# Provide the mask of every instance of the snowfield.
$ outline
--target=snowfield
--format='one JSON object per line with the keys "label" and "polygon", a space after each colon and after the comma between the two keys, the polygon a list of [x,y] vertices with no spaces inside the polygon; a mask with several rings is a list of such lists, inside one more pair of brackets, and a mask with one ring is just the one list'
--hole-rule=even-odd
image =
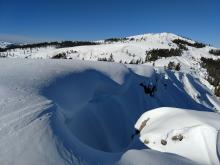
{"label": "snowfield", "polygon": [[[9,59],[0,59],[0,164],[7,165],[35,165],[94,164],[115,164],[119,165],[126,164],[162,164],[173,165],[177,164],[184,165],[206,164],[219,165],[219,142],[218,131],[220,123],[218,111],[220,106],[220,102],[212,93],[193,73],[168,71],[161,67],[153,67],[149,65],[128,65],[104,62],[95,62],[75,60],[53,60]],[[147,84],[155,84],[156,90],[153,96],[146,94],[140,83]],[[134,126],[139,129],[141,122],[149,117],[150,119],[140,133],[140,140],[138,135],[133,136],[135,132]],[[173,142],[170,138],[178,133],[183,135],[182,141]],[[161,138],[168,141],[165,147],[161,145]],[[144,145],[145,138],[149,138],[149,144]],[[176,107],[174,108],[166,108],[154,109],[160,107]]]}

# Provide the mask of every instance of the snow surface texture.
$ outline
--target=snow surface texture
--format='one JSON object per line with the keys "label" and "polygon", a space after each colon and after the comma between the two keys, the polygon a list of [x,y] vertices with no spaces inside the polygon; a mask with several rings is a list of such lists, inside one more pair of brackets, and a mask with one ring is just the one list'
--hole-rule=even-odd
{"label": "snow surface texture", "polygon": [[[149,111],[143,114],[137,122],[135,126],[137,130],[141,128],[140,137],[141,141],[145,143],[148,147],[162,152],[174,153],[194,161],[200,164],[209,165],[219,165],[219,154],[220,156],[219,145],[220,140],[219,136],[220,122],[220,113],[191,111],[183,109],[171,108],[167,108],[163,107],[165,108],[160,108]],[[144,122],[146,123],[144,127],[142,126]]]}
{"label": "snow surface texture", "polygon": [[[139,117],[147,110],[153,109],[162,106],[184,108],[198,110],[198,121],[203,113],[208,114],[210,113],[201,111],[209,111],[218,110],[220,103],[208,88],[201,84],[199,80],[194,78],[192,73],[166,71],[161,68],[154,69],[151,65],[126,65],[114,63],[95,62],[72,60],[40,60],[18,59],[0,59],[0,164],[7,165],[36,165],[91,164],[145,164],[149,165],[154,164],[179,164],[183,165],[202,163],[197,160],[197,155],[188,156],[185,152],[190,142],[194,142],[195,146],[206,147],[200,150],[195,147],[195,150],[204,155],[208,152],[208,155],[204,156],[203,160],[215,164],[217,160],[216,155],[216,148],[220,146],[216,141],[217,134],[214,130],[219,123],[218,113],[212,113],[216,115],[210,123],[210,118],[215,115],[207,116],[207,122],[204,116],[201,123],[209,123],[203,126],[211,133],[207,135],[200,128],[192,129],[199,133],[194,136],[191,130],[182,132],[187,135],[193,135],[192,139],[181,141],[187,145],[178,152],[175,144],[169,147],[168,142],[166,151],[171,153],[163,153],[157,145],[152,145],[157,151],[148,149],[143,143],[139,141],[139,137],[132,138],[134,131],[134,126]],[[142,83],[149,84],[154,83],[157,87],[154,97],[144,93],[143,89],[139,84]],[[177,109],[172,114],[177,117],[169,122],[176,121],[176,126],[171,129],[185,128],[184,122],[180,126],[181,118]],[[187,121],[192,124],[197,122],[194,118],[194,111],[188,113],[190,117]],[[167,128],[161,127],[164,134],[171,128],[169,124]],[[158,131],[154,138],[157,140],[161,132]],[[211,139],[210,144],[212,145],[207,145],[207,136]],[[196,142],[196,135],[200,140]],[[178,143],[180,146],[183,147],[183,143]],[[155,127],[156,132],[159,127]],[[166,124],[161,121],[161,124]]]}

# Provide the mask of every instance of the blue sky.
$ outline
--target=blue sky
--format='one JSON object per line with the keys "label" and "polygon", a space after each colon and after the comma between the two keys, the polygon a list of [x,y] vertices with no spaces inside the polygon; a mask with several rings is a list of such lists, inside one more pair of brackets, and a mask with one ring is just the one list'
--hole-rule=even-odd
{"label": "blue sky", "polygon": [[30,41],[28,42],[47,40],[92,40],[103,39],[111,37],[121,37],[146,33],[169,32],[184,36],[220,47],[220,0],[0,0],[0,40],[23,41]]}

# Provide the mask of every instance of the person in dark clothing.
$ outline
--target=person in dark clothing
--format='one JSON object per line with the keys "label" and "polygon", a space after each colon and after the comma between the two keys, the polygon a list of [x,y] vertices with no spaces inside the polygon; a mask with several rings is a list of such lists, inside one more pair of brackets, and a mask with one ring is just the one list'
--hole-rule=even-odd
{"label": "person in dark clothing", "polygon": [[135,133],[131,135],[131,137],[133,140],[135,136],[140,134],[140,131],[137,129],[135,129]]}
{"label": "person in dark clothing", "polygon": [[138,84],[144,88],[144,90],[145,94],[149,94],[150,96],[154,96],[154,94],[156,90],[156,86],[152,84],[153,83],[148,84],[148,86],[143,83]]}

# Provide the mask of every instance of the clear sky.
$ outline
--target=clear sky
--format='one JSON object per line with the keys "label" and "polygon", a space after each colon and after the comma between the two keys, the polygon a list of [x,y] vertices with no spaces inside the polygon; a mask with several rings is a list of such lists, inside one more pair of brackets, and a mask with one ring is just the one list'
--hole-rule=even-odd
{"label": "clear sky", "polygon": [[94,40],[103,39],[111,37],[123,37],[133,35],[146,33],[169,32],[184,36],[220,47],[220,0],[0,0],[0,40],[23,41],[59,40]]}

